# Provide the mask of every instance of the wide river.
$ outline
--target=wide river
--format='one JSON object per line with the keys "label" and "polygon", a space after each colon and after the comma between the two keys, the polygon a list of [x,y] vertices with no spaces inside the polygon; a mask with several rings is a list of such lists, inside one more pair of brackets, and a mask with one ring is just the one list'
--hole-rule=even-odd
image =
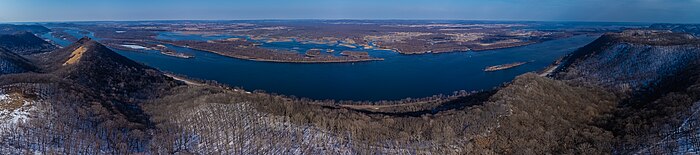
{"label": "wide river", "polygon": [[[196,58],[188,59],[182,59],[163,55],[156,51],[136,52],[114,50],[131,59],[162,70],[200,79],[213,80],[232,86],[237,86],[249,90],[263,90],[267,92],[316,99],[355,100],[393,100],[411,97],[416,98],[425,97],[440,94],[451,94],[455,91],[464,90],[470,91],[491,89],[511,80],[515,77],[524,73],[541,70],[557,59],[593,41],[598,36],[591,36],[582,35],[568,38],[550,41],[521,47],[475,52],[457,52],[440,54],[404,55],[388,51],[374,50],[369,51],[372,56],[385,58],[384,61],[353,63],[305,64],[261,62],[238,59],[192,49],[168,46],[177,51],[192,54]],[[348,47],[311,44],[306,44],[294,42],[264,44],[263,47],[286,49],[301,51],[312,48],[336,49],[336,53]],[[492,72],[484,72],[483,69],[489,66],[510,63],[515,62],[530,62],[524,65],[510,69]],[[158,39],[177,39],[178,35],[170,34],[163,34]],[[48,35],[42,35],[47,39],[56,40]],[[181,36],[186,39],[193,36]]]}

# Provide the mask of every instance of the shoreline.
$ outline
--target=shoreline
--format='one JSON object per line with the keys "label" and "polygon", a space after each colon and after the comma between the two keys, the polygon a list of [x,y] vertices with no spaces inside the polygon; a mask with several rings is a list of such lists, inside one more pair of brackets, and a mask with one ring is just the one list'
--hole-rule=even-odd
{"label": "shoreline", "polygon": [[[446,52],[430,52],[426,51],[424,52],[406,53],[402,52],[399,50],[395,48],[389,49],[384,48],[378,50],[387,50],[398,53],[404,55],[412,55],[433,54],[442,54],[447,53],[462,52],[466,52],[470,51],[475,52],[479,52],[493,50],[498,50],[503,49],[514,48],[532,45],[546,42],[551,41],[570,38],[583,35],[587,35],[586,34],[582,34],[580,35],[576,35],[565,37],[559,38],[540,41],[522,42],[524,43],[512,45],[499,47],[495,47],[481,48],[465,50],[457,50]],[[377,46],[380,47],[382,46]]]}
{"label": "shoreline", "polygon": [[[541,41],[542,42],[531,42],[523,44],[514,45],[510,46],[497,47],[485,48],[474,49],[462,50],[455,50],[447,52],[427,52],[429,51],[424,52],[406,53],[399,51],[401,50],[395,49],[386,49],[403,55],[414,55],[433,54],[442,54],[447,53],[464,52],[468,52],[470,51],[475,52],[479,52],[493,50],[498,50],[503,49],[514,48],[532,45],[542,43],[547,41]],[[548,41],[552,41],[553,40],[548,40]],[[565,38],[561,38],[559,39],[563,39]]]}
{"label": "shoreline", "polygon": [[232,91],[252,95],[265,95],[285,98],[291,100],[310,100],[313,105],[325,106],[339,108],[345,108],[351,110],[367,110],[367,112],[379,112],[388,108],[402,107],[409,106],[418,105],[431,107],[432,106],[438,106],[442,105],[439,101],[449,100],[474,95],[480,93],[492,91],[504,86],[504,84],[487,89],[475,90],[469,91],[465,90],[455,91],[457,93],[451,94],[444,94],[440,93],[422,97],[406,97],[399,99],[375,100],[347,100],[325,99],[316,99],[304,97],[297,97],[293,95],[270,93],[265,90],[259,89],[250,90],[236,86],[227,84],[214,80],[197,79],[185,75],[168,72],[162,72],[163,75],[174,79],[175,80],[180,81],[190,86],[208,86],[221,88]]}
{"label": "shoreline", "polygon": [[414,55],[433,54],[442,54],[446,53],[465,52],[471,51],[474,52],[479,52],[484,51],[495,50],[504,49],[521,47],[536,44],[541,43],[547,41],[544,41],[540,42],[534,42],[523,44],[514,45],[510,46],[499,47],[487,48],[474,49],[462,50],[456,50],[445,52],[431,52],[433,51],[419,52],[409,53],[401,52],[400,50],[396,49],[375,49],[378,50],[385,50],[395,52],[402,55]]}

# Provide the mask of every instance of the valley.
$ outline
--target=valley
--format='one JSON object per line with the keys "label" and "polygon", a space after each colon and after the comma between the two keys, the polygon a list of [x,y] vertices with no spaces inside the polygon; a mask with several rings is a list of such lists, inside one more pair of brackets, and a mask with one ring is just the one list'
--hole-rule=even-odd
{"label": "valley", "polygon": [[[586,27],[600,27],[597,32],[578,27],[542,28],[538,31],[554,31],[579,35],[544,41],[526,46],[478,51],[456,51],[428,54],[411,55],[379,48],[367,48],[356,44],[349,44],[342,41],[328,42],[289,39],[285,41],[279,40],[259,40],[252,36],[234,31],[243,28],[230,28],[241,24],[256,27],[255,25],[287,25],[304,27],[317,26],[328,28],[347,28],[356,31],[348,25],[361,25],[356,22],[345,24],[330,24],[329,21],[240,21],[196,22],[188,21],[152,22],[81,23],[70,24],[48,23],[49,28],[56,27],[58,31],[64,31],[68,26],[86,33],[67,33],[76,38],[88,36],[129,58],[164,71],[185,75],[193,78],[217,81],[221,83],[250,90],[263,90],[269,93],[292,95],[300,98],[367,101],[394,100],[406,98],[422,98],[440,94],[451,95],[458,91],[472,91],[489,90],[511,80],[516,76],[527,72],[539,70],[549,65],[556,59],[592,41],[601,33],[611,31],[620,31],[617,27],[609,26],[604,23],[591,25]],[[483,72],[486,67],[513,62],[531,62],[515,68],[491,73]],[[463,21],[452,21],[472,25],[477,28],[463,28],[467,31],[483,27],[504,28],[504,24]],[[423,28],[428,21],[371,21],[377,24],[411,24]],[[288,59],[297,59],[306,63],[267,63],[279,56]],[[199,27],[199,32],[214,28],[218,33],[209,33],[179,32],[191,27]],[[559,23],[536,23],[516,27],[538,29],[537,26],[554,25]],[[184,55],[190,59],[171,59],[172,54],[161,55],[162,51],[171,51],[176,55]],[[403,25],[390,30],[395,31],[407,29],[413,31],[415,26]],[[120,45],[137,45],[148,49],[142,50],[127,48]],[[58,43],[64,40],[43,35],[45,39]],[[263,57],[259,55],[271,51],[276,51],[275,56]],[[306,51],[321,50],[317,55],[308,56]],[[231,52],[216,52],[231,47],[238,49]],[[429,26],[434,27],[455,26],[452,24]],[[223,31],[221,27],[234,30]],[[216,43],[223,46],[209,46]],[[234,58],[239,56],[246,57],[243,59]]]}
{"label": "valley", "polygon": [[177,0],[0,0],[0,155],[353,155],[700,155],[700,0],[413,0],[207,0],[199,1]]}
{"label": "valley", "polygon": [[[686,33],[654,29],[630,29],[591,36],[581,35],[519,47],[479,52],[454,52],[432,55],[406,55],[395,53],[381,61],[351,64],[296,64],[263,62],[234,59],[213,53],[164,44],[169,49],[194,55],[190,60],[161,55],[159,51],[136,52],[114,49],[101,43],[105,40],[80,36],[75,42],[61,47],[31,46],[20,44],[0,48],[0,145],[0,151],[11,154],[40,153],[81,154],[392,154],[534,154],[542,153],[561,154],[655,154],[669,152],[692,153],[700,127],[696,127],[699,75],[700,39]],[[282,95],[233,87],[215,78],[200,78],[197,73],[182,74],[194,70],[197,64],[234,62],[232,66],[260,65],[258,69],[240,69],[227,75],[243,76],[260,71],[290,71],[279,67],[330,67],[342,74],[366,65],[402,60],[407,60],[390,68],[417,68],[421,70],[447,70],[428,74],[446,77],[457,71],[446,68],[457,66],[470,66],[473,73],[457,67],[464,75],[451,80],[426,78],[417,73],[400,75],[411,75],[452,85],[477,74],[506,73],[513,76],[499,75],[502,79],[480,91],[461,91],[451,95],[370,101],[318,99]],[[517,67],[489,73],[483,71],[485,67],[514,62],[528,62]],[[482,63],[460,61],[436,66],[418,67],[433,62],[452,62],[470,57],[483,59]],[[537,51],[541,55],[556,47],[562,49],[545,57],[526,57]],[[206,70],[202,67],[198,70],[213,74],[236,67],[225,67]],[[386,86],[409,90],[419,89],[408,88],[381,81]],[[363,94],[349,90],[336,92],[359,96]],[[288,78],[303,79],[288,73],[278,72]],[[435,82],[421,88],[441,88]],[[186,68],[174,73],[165,73],[178,67]],[[291,82],[266,82],[261,83],[286,84]],[[28,45],[43,45],[48,42],[37,42]],[[266,77],[253,74],[257,79]],[[531,72],[548,73],[539,75]]]}

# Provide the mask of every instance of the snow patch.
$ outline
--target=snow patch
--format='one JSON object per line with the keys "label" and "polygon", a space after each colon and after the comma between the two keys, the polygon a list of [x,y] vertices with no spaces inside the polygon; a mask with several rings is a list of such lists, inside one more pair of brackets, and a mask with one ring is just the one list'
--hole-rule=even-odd
{"label": "snow patch", "polygon": [[0,94],[0,101],[10,100],[9,99],[9,95],[5,94]]}
{"label": "snow patch", "polygon": [[[34,101],[22,100],[22,106],[16,109],[0,109],[0,136],[3,135],[6,130],[11,128],[15,128],[18,123],[25,123],[29,120],[30,112],[35,110]],[[2,94],[0,91],[0,104],[4,104],[12,102],[17,99],[13,99],[9,94]]]}
{"label": "snow patch", "polygon": [[2,112],[0,112],[0,119],[7,119],[6,122],[2,122],[5,123],[16,124],[20,122],[24,123],[28,120],[28,116],[30,115],[29,111],[32,109],[31,104],[31,102],[25,101],[23,107],[6,113],[5,111],[10,111],[8,110],[2,110]]}

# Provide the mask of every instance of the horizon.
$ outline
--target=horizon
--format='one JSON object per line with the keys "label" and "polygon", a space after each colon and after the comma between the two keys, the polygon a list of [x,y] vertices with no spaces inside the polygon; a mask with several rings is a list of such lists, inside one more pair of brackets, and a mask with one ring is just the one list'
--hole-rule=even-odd
{"label": "horizon", "polygon": [[377,1],[362,0],[354,2],[338,0],[323,1],[319,0],[288,1],[270,0],[263,0],[251,2],[234,2],[219,0],[200,1],[196,2],[180,0],[169,1],[161,0],[143,2],[131,0],[121,1],[93,1],[75,0],[61,1],[35,0],[9,0],[0,2],[0,22],[7,23],[32,22],[69,22],[92,21],[157,21],[180,20],[462,20],[485,21],[500,21],[603,22],[646,23],[700,23],[700,9],[700,0],[677,0],[667,1],[645,0],[626,0],[609,2],[602,0],[580,0],[563,2],[551,0],[534,1],[518,0],[474,1],[439,0],[435,1],[416,0],[402,1],[393,0]]}
{"label": "horizon", "polygon": [[10,21],[11,22],[0,21],[0,24],[11,24],[54,23],[88,23],[97,22],[95,23],[104,22],[175,22],[192,21],[196,22],[217,21],[419,21],[428,22],[451,21],[476,22],[492,22],[496,23],[503,22],[522,22],[545,23],[598,23],[596,24],[605,23],[611,23],[634,24],[700,24],[700,22],[696,23],[684,23],[662,22],[645,22],[623,21],[578,21],[556,20],[489,20],[487,19],[483,20],[461,19],[310,19],[312,18],[305,19],[301,18],[299,19],[160,19],[138,20],[78,20],[56,21],[18,21],[20,22]]}

